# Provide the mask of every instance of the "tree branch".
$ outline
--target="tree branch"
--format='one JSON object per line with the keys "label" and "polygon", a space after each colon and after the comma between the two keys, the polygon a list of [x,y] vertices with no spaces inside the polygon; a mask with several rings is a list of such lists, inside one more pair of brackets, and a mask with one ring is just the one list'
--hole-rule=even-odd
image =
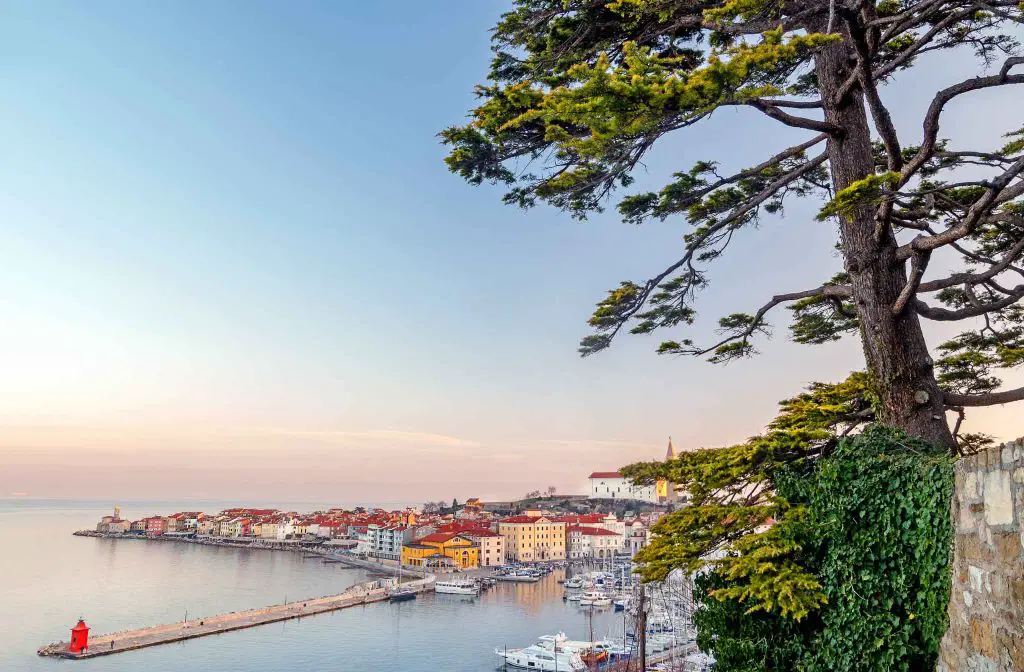
{"label": "tree branch", "polygon": [[761,99],[746,101],[746,104],[760,111],[766,115],[788,126],[821,132],[834,137],[843,131],[838,125],[824,121],[795,116],[782,111],[769,100]]}
{"label": "tree branch", "polygon": [[909,278],[891,309],[894,316],[899,316],[906,308],[917,292],[931,256],[931,251],[926,251],[918,253],[911,257],[911,270]]}
{"label": "tree branch", "polygon": [[943,393],[943,399],[945,404],[952,407],[982,407],[1015,402],[1024,400],[1024,387],[1011,390],[973,395],[965,394]]}
{"label": "tree branch", "polygon": [[845,285],[823,285],[814,289],[784,294],[775,295],[755,313],[750,323],[743,331],[733,334],[706,348],[693,350],[686,353],[695,356],[701,356],[712,353],[721,347],[735,341],[747,339],[764,326],[763,318],[771,310],[781,304],[807,298],[820,297],[841,299],[851,297],[852,289]]}
{"label": "tree branch", "polygon": [[954,98],[965,93],[995,86],[1024,83],[1024,75],[1009,75],[1009,69],[1024,62],[1024,57],[1007,58],[998,75],[974,78],[960,82],[937,93],[930,104],[923,123],[924,139],[918,152],[904,167],[901,173],[901,185],[906,183],[925,163],[932,155],[936,146],[939,129],[939,119],[945,105]]}
{"label": "tree branch", "polygon": [[[929,251],[956,241],[970,234],[989,210],[1003,200],[1003,192],[1012,180],[1016,178],[1024,169],[1024,156],[1010,165],[1003,174],[991,181],[984,194],[973,203],[961,222],[936,235],[915,237],[913,240],[897,249],[896,255],[898,260],[906,260],[916,252]],[[904,175],[911,166],[912,161],[904,170]],[[1024,84],[1024,75],[1020,75],[1021,81]]]}
{"label": "tree branch", "polygon": [[1013,262],[1024,250],[1024,238],[1015,244],[1010,250],[1005,253],[1002,259],[994,264],[987,270],[981,273],[974,274],[966,273],[958,273],[945,278],[922,283],[918,288],[917,292],[932,292],[963,284],[976,285],[991,279],[1011,267]]}
{"label": "tree branch", "polygon": [[923,317],[935,321],[957,321],[980,316],[1009,307],[1024,298],[1024,285],[1020,285],[1010,290],[1005,290],[1009,293],[1005,298],[995,301],[974,305],[956,310],[952,310],[930,306],[919,299],[914,300],[915,310]]}

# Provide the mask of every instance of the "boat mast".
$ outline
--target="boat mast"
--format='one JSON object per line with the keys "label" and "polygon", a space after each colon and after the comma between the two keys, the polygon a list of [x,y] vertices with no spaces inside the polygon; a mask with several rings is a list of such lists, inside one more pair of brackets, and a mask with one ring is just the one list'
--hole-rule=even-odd
{"label": "boat mast", "polygon": [[646,593],[645,586],[642,582],[639,587],[639,592],[637,616],[637,639],[638,643],[639,667],[640,672],[645,672],[647,668],[646,661],[646,628],[647,624],[646,613]]}

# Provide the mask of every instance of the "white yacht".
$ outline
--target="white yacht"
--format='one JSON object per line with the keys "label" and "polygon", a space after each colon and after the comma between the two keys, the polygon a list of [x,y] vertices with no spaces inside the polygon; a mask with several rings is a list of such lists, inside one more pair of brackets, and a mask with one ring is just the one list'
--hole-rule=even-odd
{"label": "white yacht", "polygon": [[575,576],[565,581],[564,586],[568,589],[580,589],[584,587],[584,580],[582,576]]}
{"label": "white yacht", "polygon": [[479,592],[479,585],[474,580],[462,579],[453,579],[449,580],[437,580],[434,585],[435,593],[463,595],[477,595]]}
{"label": "white yacht", "polygon": [[575,640],[569,640],[563,631],[553,635],[543,635],[538,638],[537,646],[549,650],[556,650],[577,653],[581,655],[591,652],[607,652],[614,648],[615,644],[608,640],[589,641]]}
{"label": "white yacht", "polygon": [[598,606],[598,607],[611,605],[611,598],[602,592],[596,591],[588,591],[583,594],[579,602],[580,606]]}
{"label": "white yacht", "polygon": [[587,668],[579,654],[574,652],[558,651],[549,650],[539,646],[534,645],[517,649],[495,649],[496,656],[502,657],[508,666],[524,669],[537,670],[544,672],[584,672]]}

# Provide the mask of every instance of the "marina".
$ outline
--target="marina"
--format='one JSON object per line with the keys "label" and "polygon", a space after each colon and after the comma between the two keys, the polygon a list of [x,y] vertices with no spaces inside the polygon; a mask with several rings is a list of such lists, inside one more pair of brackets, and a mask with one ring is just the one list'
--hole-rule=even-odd
{"label": "marina", "polygon": [[[415,598],[418,593],[432,588],[432,577],[401,584],[401,588],[397,591],[385,582],[370,582],[353,586],[341,594],[291,602],[257,609],[221,614],[213,616],[89,637],[85,628],[86,646],[82,647],[76,643],[74,633],[70,642],[59,642],[39,647],[37,655],[77,660],[109,655],[249,628],[287,620],[296,619],[383,601],[399,601]],[[80,632],[83,625],[81,620],[75,630]]]}
{"label": "marina", "polygon": [[[515,665],[496,656],[496,651],[537,647],[565,655],[570,647],[592,668],[612,670],[637,648],[635,617],[628,600],[635,587],[628,574],[628,559],[514,564],[438,574],[435,583],[449,584],[443,593],[428,589],[393,602],[397,565],[328,548],[288,542],[241,542],[231,539],[199,539],[176,536],[137,539],[90,534],[68,538],[68,552],[78,552],[79,561],[96,560],[94,571],[117,576],[143,566],[152,583],[141,592],[145,584],[115,581],[89,599],[54,605],[68,617],[55,624],[52,618],[31,627],[39,632],[20,649],[43,667],[20,658],[16,669],[44,670],[51,656],[66,657],[68,644],[52,646],[45,657],[36,656],[38,643],[64,638],[80,613],[96,634],[89,637],[84,656],[94,672],[114,671],[124,664],[174,671],[191,669],[189,661],[202,660],[207,669],[246,671],[252,665],[280,669],[287,654],[307,661],[309,670],[329,669],[328,662],[342,656],[373,668],[377,656],[398,656],[403,670],[445,669],[454,672],[482,672]],[[660,663],[675,671],[695,647],[685,623],[677,620],[685,611],[652,603],[645,647],[650,670]],[[565,597],[598,591],[623,607],[616,612],[611,605],[581,606]],[[376,590],[363,600],[351,599],[361,587],[373,583]],[[291,594],[328,596],[314,600],[287,599]],[[111,645],[126,658],[99,651]],[[198,620],[191,613],[223,615]],[[137,626],[146,622],[165,624],[147,629]],[[132,601],[131,594],[151,596]],[[75,588],[69,595],[86,595]]]}

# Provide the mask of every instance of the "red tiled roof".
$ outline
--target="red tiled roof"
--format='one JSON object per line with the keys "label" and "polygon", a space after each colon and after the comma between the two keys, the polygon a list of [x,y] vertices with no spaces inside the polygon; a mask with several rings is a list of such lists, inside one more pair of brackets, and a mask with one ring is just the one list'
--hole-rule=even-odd
{"label": "red tiled roof", "polygon": [[620,473],[616,471],[611,472],[593,472],[589,477],[590,479],[609,478],[620,478],[622,477]]}
{"label": "red tiled roof", "polygon": [[528,516],[524,515],[515,516],[499,521],[501,523],[534,523],[542,519],[543,517]]}
{"label": "red tiled roof", "polygon": [[586,514],[582,515],[565,515],[552,519],[558,522],[563,522],[576,524],[581,523],[587,523],[594,524],[603,522],[605,516],[601,514]]}
{"label": "red tiled roof", "polygon": [[489,530],[481,529],[472,529],[467,531],[463,533],[469,536],[484,537],[498,537],[502,536],[498,534]]}
{"label": "red tiled roof", "polygon": [[454,538],[461,537],[464,536],[459,533],[434,533],[418,539],[418,543],[444,543],[449,541]]}
{"label": "red tiled roof", "polygon": [[437,527],[437,532],[459,532],[461,531],[470,532],[478,530],[489,530],[490,526],[487,521],[454,521],[449,523],[446,523]]}

